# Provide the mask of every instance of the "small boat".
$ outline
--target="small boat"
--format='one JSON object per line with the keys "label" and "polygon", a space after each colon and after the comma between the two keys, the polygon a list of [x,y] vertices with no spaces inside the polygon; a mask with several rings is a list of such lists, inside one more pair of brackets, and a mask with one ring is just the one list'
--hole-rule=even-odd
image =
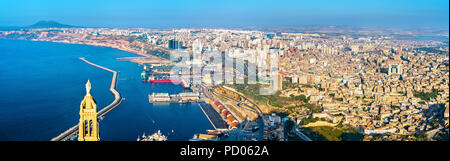
{"label": "small boat", "polygon": [[151,135],[145,135],[145,133],[141,136],[143,137],[139,137],[138,135],[137,141],[167,141],[167,137],[161,134],[160,130],[157,131],[157,132]]}

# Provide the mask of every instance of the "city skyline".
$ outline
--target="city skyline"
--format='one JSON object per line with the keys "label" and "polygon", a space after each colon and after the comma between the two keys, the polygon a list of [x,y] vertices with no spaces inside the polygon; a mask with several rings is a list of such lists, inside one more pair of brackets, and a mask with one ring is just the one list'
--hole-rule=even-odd
{"label": "city skyline", "polygon": [[314,25],[325,26],[329,25],[346,26],[364,26],[406,28],[443,28],[448,27],[449,19],[448,1],[341,1],[337,2],[328,0],[318,2],[296,1],[287,0],[283,1],[256,1],[252,0],[244,1],[203,1],[199,0],[187,1],[153,1],[149,2],[136,0],[132,0],[125,3],[113,1],[101,1],[89,2],[84,0],[75,2],[33,1],[0,1],[0,26],[26,26],[41,20],[52,20],[71,25],[90,27],[120,27],[165,28],[188,28],[209,27],[213,28],[228,27],[289,27]]}
{"label": "city skyline", "polygon": [[416,157],[419,149],[422,155],[431,158],[445,154],[439,144],[446,144],[449,140],[450,80],[449,41],[449,0],[443,0],[266,0],[83,0],[0,0],[0,85],[0,141],[12,154],[23,153],[33,156],[45,154],[87,157],[123,154],[153,159],[182,160],[297,160],[307,157],[335,156],[350,154],[385,154],[378,151],[395,152],[404,160],[409,156]]}

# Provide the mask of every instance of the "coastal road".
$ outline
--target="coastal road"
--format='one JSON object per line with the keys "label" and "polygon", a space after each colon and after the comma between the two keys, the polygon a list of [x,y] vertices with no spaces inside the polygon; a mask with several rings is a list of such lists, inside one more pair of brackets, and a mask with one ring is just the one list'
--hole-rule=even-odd
{"label": "coastal road", "polygon": [[[264,130],[264,121],[262,116],[262,112],[257,105],[258,110],[253,107],[246,105],[248,107],[243,107],[242,104],[242,102],[247,101],[247,100],[253,104],[255,104],[254,103],[250,101],[245,97],[244,97],[240,94],[233,91],[232,92],[237,94],[243,98],[245,99],[237,103],[237,106],[244,109],[247,109],[258,114],[259,135],[259,139],[257,140],[261,141],[263,140]],[[207,87],[203,84],[200,85],[200,86],[202,89],[202,93],[208,98],[214,101],[214,97],[210,94]],[[230,91],[232,90],[226,89]]]}
{"label": "coastal road", "polygon": [[205,97],[210,99],[213,100],[212,98],[213,98],[211,94],[209,93],[208,89],[205,85],[201,84],[200,87],[202,92],[204,96]]}
{"label": "coastal road", "polygon": [[251,108],[253,109],[252,111],[256,112],[258,114],[258,118],[259,134],[259,139],[257,140],[261,141],[263,140],[264,130],[264,124],[263,113],[262,111],[257,104],[251,101],[246,97],[242,94],[233,90],[229,89],[229,87],[227,87],[223,86],[223,89],[225,89],[240,96],[241,97],[245,99],[243,100],[241,100],[237,105],[241,108],[246,108],[241,105],[242,102],[246,101],[253,105],[255,107],[253,107],[246,105],[246,106]]}
{"label": "coastal road", "polygon": [[[229,89],[227,88],[229,87],[224,87],[224,89],[227,89],[227,90],[239,95],[240,96],[245,99],[243,100],[246,101],[247,101],[256,107],[256,108],[259,112],[258,113],[259,117],[258,118],[258,123],[260,127],[259,131],[260,139],[261,141],[264,134],[264,123],[262,110],[255,103],[251,101],[246,97],[238,92]],[[294,122],[294,130],[297,135],[302,139],[306,141],[312,141],[311,139],[298,130],[297,126]],[[304,117],[310,114],[305,114],[307,115],[303,115],[300,117]],[[237,104],[241,107],[243,107],[239,105],[241,104]],[[249,107],[251,106],[246,105]],[[242,100],[241,102],[243,102]]]}
{"label": "coastal road", "polygon": [[243,102],[247,101],[245,100],[243,100],[239,101],[232,98],[230,98],[227,96],[223,94],[214,92],[215,91],[211,91],[216,95],[219,95],[230,99],[236,102],[237,102],[236,105],[241,108],[244,109],[248,110],[255,113],[256,114],[258,114],[258,110],[257,112],[253,107],[249,106]]}
{"label": "coastal road", "polygon": [[298,130],[297,124],[295,122],[294,124],[294,130],[295,132],[299,137],[305,141],[313,141],[311,139]]}
{"label": "coastal road", "polygon": [[[297,123],[294,122],[294,130],[297,135],[302,139],[305,141],[312,141],[311,139],[298,130]],[[313,113],[309,113],[307,114],[301,115],[296,117],[290,118],[294,121],[299,118],[303,118],[312,114]]]}
{"label": "coastal road", "polygon": [[236,91],[229,89],[229,87],[223,86],[223,88],[229,91],[231,91],[231,92],[236,94],[245,99],[242,101],[247,101],[255,107],[256,107],[256,108],[261,115],[264,113],[262,111],[257,104],[252,101],[250,101],[247,97],[240,93]]}
{"label": "coastal road", "polygon": [[427,132],[426,131],[427,137],[427,139],[431,140],[431,138],[432,140],[434,136],[442,129],[443,129],[443,127],[439,127],[439,128],[434,129]]}

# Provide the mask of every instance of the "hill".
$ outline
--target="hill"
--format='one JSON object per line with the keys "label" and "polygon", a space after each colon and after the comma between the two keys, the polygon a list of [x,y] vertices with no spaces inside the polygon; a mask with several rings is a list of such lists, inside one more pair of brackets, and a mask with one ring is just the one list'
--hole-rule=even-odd
{"label": "hill", "polygon": [[62,24],[58,22],[54,21],[40,21],[30,26],[25,27],[28,28],[75,28],[79,26],[75,26],[64,24]]}

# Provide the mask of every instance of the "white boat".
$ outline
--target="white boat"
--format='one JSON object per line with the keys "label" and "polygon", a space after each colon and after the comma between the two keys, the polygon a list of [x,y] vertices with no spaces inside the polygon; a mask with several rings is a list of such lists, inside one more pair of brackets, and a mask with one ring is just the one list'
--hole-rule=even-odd
{"label": "white boat", "polygon": [[161,134],[160,130],[157,131],[157,132],[151,135],[145,135],[145,133],[141,136],[143,137],[139,137],[138,135],[137,141],[167,141],[167,137]]}

